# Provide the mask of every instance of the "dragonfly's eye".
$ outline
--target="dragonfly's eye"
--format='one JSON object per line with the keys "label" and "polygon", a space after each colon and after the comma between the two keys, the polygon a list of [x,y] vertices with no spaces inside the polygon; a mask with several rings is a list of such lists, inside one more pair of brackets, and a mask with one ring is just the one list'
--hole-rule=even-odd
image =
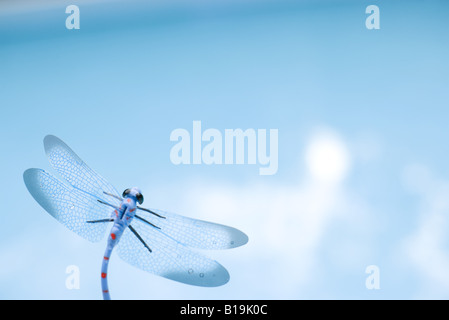
{"label": "dragonfly's eye", "polygon": [[136,198],[140,205],[141,204],[142,204],[144,200],[144,198],[142,194],[138,193],[137,192]]}
{"label": "dragonfly's eye", "polygon": [[126,189],[123,193],[122,197],[126,197],[130,192],[131,190],[130,189]]}

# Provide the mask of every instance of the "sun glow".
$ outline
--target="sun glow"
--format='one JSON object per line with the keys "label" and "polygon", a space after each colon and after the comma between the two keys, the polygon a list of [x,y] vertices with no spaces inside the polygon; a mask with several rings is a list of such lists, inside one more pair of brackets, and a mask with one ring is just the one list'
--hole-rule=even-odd
{"label": "sun glow", "polygon": [[326,132],[324,133],[320,133],[313,137],[312,138],[307,148],[305,156],[306,165],[312,178],[321,182],[334,184],[342,181],[346,177],[350,164],[350,158],[349,153],[345,144],[336,134]]}

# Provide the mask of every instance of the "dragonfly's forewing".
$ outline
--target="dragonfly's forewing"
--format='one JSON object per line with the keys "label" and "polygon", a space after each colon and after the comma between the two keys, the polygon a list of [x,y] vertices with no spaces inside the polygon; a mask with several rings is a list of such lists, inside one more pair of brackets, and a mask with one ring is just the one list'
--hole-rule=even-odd
{"label": "dragonfly's forewing", "polygon": [[132,225],[152,251],[147,250],[137,237],[128,229],[126,229],[117,247],[118,255],[125,261],[136,267],[148,272],[176,281],[192,285],[207,287],[214,287],[223,285],[229,281],[229,274],[225,268],[217,262],[201,254],[196,252],[179,242],[165,234],[163,229],[158,229],[150,226],[144,222],[134,219]]}
{"label": "dragonfly's forewing", "polygon": [[99,203],[95,197],[80,191],[63,183],[50,174],[40,169],[29,169],[24,172],[24,181],[29,192],[40,205],[57,220],[71,230],[86,239],[93,242],[100,241],[103,237],[108,224],[100,223],[86,223],[86,221],[109,218],[111,213],[111,208]]}
{"label": "dragonfly's forewing", "polygon": [[93,170],[68,146],[60,139],[51,135],[49,135],[44,138],[44,148],[50,163],[55,170],[70,184],[74,187],[82,191],[90,194],[104,201],[111,203],[119,203],[119,199],[106,195],[105,192],[120,198],[120,196],[114,187],[105,179]]}
{"label": "dragonfly's forewing", "polygon": [[216,250],[229,249],[241,246],[248,242],[248,238],[246,234],[235,228],[215,223],[195,219],[176,214],[155,209],[150,210],[165,218],[160,218],[152,214],[142,210],[137,210],[137,215],[142,217],[146,220],[159,227],[162,233],[187,246],[200,249]]}

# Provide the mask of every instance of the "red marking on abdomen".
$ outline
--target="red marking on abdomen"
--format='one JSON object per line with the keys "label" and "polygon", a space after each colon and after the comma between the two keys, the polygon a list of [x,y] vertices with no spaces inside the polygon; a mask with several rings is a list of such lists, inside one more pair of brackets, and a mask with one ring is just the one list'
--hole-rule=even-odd
{"label": "red marking on abdomen", "polygon": [[107,274],[105,273],[101,273],[101,277],[104,278],[106,278]]}
{"label": "red marking on abdomen", "polygon": [[113,233],[111,233],[111,237],[114,241],[116,239],[116,235]]}
{"label": "red marking on abdomen", "polygon": [[103,290],[103,293],[108,293],[110,291],[106,290]]}
{"label": "red marking on abdomen", "polygon": [[104,260],[109,260],[109,257],[104,256]]}
{"label": "red marking on abdomen", "polygon": [[129,212],[131,212],[131,213],[135,211],[135,207],[134,209],[130,209]]}

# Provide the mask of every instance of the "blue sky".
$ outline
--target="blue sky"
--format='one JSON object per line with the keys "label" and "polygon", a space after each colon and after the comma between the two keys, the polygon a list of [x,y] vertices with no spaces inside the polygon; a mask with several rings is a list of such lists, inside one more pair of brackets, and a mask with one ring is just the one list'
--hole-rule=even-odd
{"label": "blue sky", "polygon": [[[229,270],[232,280],[224,287],[210,289],[191,287],[144,273],[115,258],[111,262],[110,286],[113,297],[124,299],[266,299],[351,298],[378,299],[449,298],[449,252],[448,248],[449,212],[449,179],[448,154],[449,85],[448,4],[443,1],[249,1],[209,4],[205,1],[156,3],[134,2],[126,7],[119,1],[106,5],[80,3],[81,30],[65,29],[65,5],[39,9],[0,12],[0,106],[2,111],[1,142],[2,148],[0,193],[6,204],[2,217],[8,224],[0,236],[0,297],[6,299],[101,299],[99,271],[105,243],[91,244],[66,230],[41,209],[28,193],[22,181],[22,172],[33,166],[51,171],[41,143],[46,134],[55,134],[66,142],[93,168],[121,190],[136,184],[142,188],[148,206],[234,226],[249,234],[249,245],[230,251],[209,253]],[[170,133],[179,127],[191,131],[193,121],[200,120],[204,129],[279,129],[279,169],[275,176],[259,176],[257,165],[174,165],[170,160]],[[365,29],[365,8],[373,3],[380,7],[380,30]],[[365,267],[376,264],[380,271],[380,290],[367,290]],[[65,286],[68,265],[80,266],[80,290],[68,290]]]}

